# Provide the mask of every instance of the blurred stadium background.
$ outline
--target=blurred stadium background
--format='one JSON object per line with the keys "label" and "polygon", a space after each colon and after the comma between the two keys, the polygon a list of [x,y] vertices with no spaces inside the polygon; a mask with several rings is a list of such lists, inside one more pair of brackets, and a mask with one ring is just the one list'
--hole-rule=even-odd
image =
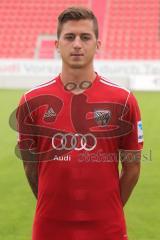
{"label": "blurred stadium background", "polygon": [[158,162],[160,155],[160,113],[159,109],[160,97],[160,0],[154,0],[49,0],[0,0],[0,117],[1,128],[0,131],[1,140],[0,149],[0,164],[1,168],[0,179],[0,240],[30,240],[31,228],[35,205],[35,200],[31,193],[24,175],[21,162],[16,157],[14,153],[14,148],[16,144],[16,133],[9,126],[9,117],[16,107],[20,97],[25,90],[43,82],[48,81],[59,72],[61,63],[57,54],[54,48],[54,41],[56,37],[56,20],[57,16],[64,8],[74,5],[82,5],[93,9],[99,21],[100,35],[102,42],[102,50],[96,57],[95,66],[96,70],[113,81],[134,91],[141,107],[144,130],[145,142],[145,146],[142,158],[142,171],[140,180],[132,196],[125,209],[130,240],[158,240],[160,235],[160,209],[159,202],[160,194],[159,190],[160,176],[160,163]]}

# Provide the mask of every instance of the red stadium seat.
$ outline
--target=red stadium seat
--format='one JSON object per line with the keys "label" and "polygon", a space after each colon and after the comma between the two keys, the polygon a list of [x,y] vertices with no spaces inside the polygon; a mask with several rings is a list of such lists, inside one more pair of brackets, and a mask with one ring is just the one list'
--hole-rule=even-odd
{"label": "red stadium seat", "polygon": [[[106,59],[159,59],[160,57],[159,15],[159,0],[136,0],[132,1],[128,0],[115,0],[111,1],[101,0],[101,4],[96,0],[44,0],[35,0],[37,1],[26,0],[20,1],[14,0],[2,1],[0,5],[0,58],[33,58],[37,56],[40,58],[54,58],[54,47],[51,43],[47,43],[47,36],[56,34],[56,20],[59,13],[65,8],[72,5],[82,5],[92,8],[96,15],[99,21],[100,38],[102,39],[102,49],[98,55],[97,53],[97,58]],[[46,42],[43,42],[39,50],[39,54],[35,54],[37,50],[37,42],[40,37],[46,35]]]}
{"label": "red stadium seat", "polygon": [[159,32],[158,9],[158,0],[152,0],[154,1],[147,0],[137,1],[139,0],[131,1],[115,0],[113,1],[108,1],[108,8],[106,7],[109,11],[109,16],[106,15],[106,28],[102,31],[106,31],[103,35],[103,40],[104,42],[103,46],[103,50],[101,54],[101,58],[110,59],[160,59],[160,45]]}
{"label": "red stadium seat", "polygon": [[54,58],[54,53],[55,49],[54,40],[43,40],[41,43],[40,49],[39,52],[39,56],[37,57],[42,58],[48,59],[46,58],[50,59],[48,58]]}

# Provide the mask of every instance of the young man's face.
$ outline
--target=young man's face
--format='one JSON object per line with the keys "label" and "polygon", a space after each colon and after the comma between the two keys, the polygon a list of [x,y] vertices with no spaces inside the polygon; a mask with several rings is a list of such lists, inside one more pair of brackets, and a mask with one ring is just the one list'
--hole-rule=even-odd
{"label": "young man's face", "polygon": [[96,38],[93,26],[93,21],[89,20],[82,20],[76,21],[70,20],[63,24],[61,33],[59,39],[55,42],[56,46],[56,47],[59,51],[61,55],[63,63],[67,65],[72,68],[83,68],[92,63],[96,50],[100,48],[100,41],[96,39]]}

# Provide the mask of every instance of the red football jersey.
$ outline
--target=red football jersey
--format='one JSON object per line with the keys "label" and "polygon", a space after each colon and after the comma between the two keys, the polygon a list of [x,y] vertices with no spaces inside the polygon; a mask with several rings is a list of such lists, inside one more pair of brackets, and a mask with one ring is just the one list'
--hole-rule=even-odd
{"label": "red football jersey", "polygon": [[[65,88],[59,76],[47,83],[31,90],[25,93],[22,98],[17,113],[19,137],[19,145],[23,161],[36,161],[38,164],[38,196],[33,228],[32,240],[126,240],[127,236],[123,208],[120,195],[119,176],[118,166],[120,149],[129,150],[142,150],[143,141],[142,124],[138,105],[132,93],[126,89],[120,87],[97,75],[92,85],[80,94],[74,94]],[[87,85],[85,81],[81,85],[81,89]]]}

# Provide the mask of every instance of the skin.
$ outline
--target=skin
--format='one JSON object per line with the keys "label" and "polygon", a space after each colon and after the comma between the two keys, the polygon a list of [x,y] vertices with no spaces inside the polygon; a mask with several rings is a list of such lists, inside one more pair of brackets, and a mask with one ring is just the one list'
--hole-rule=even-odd
{"label": "skin", "polygon": [[27,162],[23,161],[23,164],[26,176],[29,184],[35,197],[37,198],[38,196],[38,164],[34,162],[35,163],[31,162]]}
{"label": "skin", "polygon": [[141,161],[141,151],[137,151],[129,152],[129,159],[128,156],[128,151],[124,151],[123,149],[123,158],[119,159],[122,161],[122,168],[120,176],[120,191],[122,203],[123,207],[126,204],[134,188],[138,181],[140,175]]}
{"label": "skin", "polygon": [[[96,38],[94,30],[93,23],[91,20],[87,20],[71,21],[71,20],[63,24],[62,30],[59,39],[55,41],[55,45],[57,50],[60,54],[62,59],[62,67],[61,78],[64,85],[70,82],[75,82],[79,85],[83,80],[93,82],[96,76],[94,71],[93,62],[96,52],[100,50],[101,42]],[[77,88],[73,93],[78,93],[83,92]]]}
{"label": "skin", "polygon": [[[87,20],[71,21],[71,20],[63,24],[61,33],[59,39],[55,41],[55,45],[62,58],[62,66],[61,79],[64,85],[70,82],[74,82],[79,84],[83,81],[89,81],[93,82],[96,76],[94,70],[93,63],[94,57],[97,51],[100,50],[101,42],[96,37],[94,32],[93,23],[91,20]],[[121,198],[123,206],[125,205],[129,198],[138,180],[140,172],[140,157],[137,157],[138,150],[132,153],[133,161],[130,157],[130,161],[121,159],[122,161],[122,168],[120,176],[120,190]],[[34,163],[26,162],[24,165],[25,172],[30,185],[35,196],[37,199],[38,189],[38,173],[37,167]],[[74,94],[78,94],[83,91],[77,88],[74,92]],[[123,157],[127,159],[128,152],[123,151]]]}

